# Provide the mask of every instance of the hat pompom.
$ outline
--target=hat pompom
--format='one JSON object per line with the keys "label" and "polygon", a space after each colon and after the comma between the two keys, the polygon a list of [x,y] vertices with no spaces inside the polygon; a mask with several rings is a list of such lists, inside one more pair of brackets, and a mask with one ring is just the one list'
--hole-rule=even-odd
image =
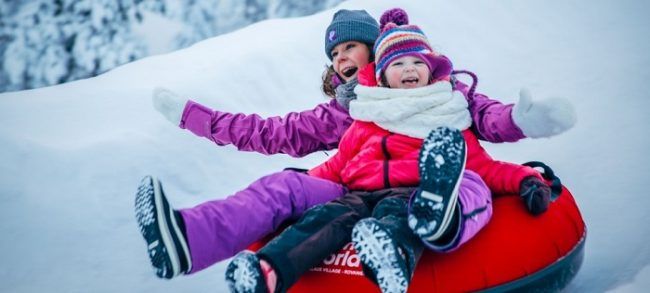
{"label": "hat pompom", "polygon": [[389,23],[385,24],[381,30],[381,33],[383,33],[391,29],[398,27],[398,25],[392,22],[387,22]]}
{"label": "hat pompom", "polygon": [[383,13],[380,19],[380,31],[384,31],[385,26],[390,23],[394,23],[398,26],[401,25],[405,25],[409,23],[408,15],[403,9],[399,8],[394,8],[388,10]]}

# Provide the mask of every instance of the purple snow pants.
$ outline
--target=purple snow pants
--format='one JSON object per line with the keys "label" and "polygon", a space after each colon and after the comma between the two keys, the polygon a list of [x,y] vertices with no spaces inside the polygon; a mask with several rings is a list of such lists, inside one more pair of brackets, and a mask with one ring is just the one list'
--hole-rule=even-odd
{"label": "purple snow pants", "polygon": [[199,271],[213,264],[230,257],[277,229],[285,220],[298,218],[310,207],[328,202],[341,196],[347,192],[346,188],[339,184],[302,173],[293,171],[283,171],[265,176],[257,180],[246,188],[224,199],[209,201],[192,208],[179,210],[185,223],[187,237],[192,263],[191,273]]}
{"label": "purple snow pants", "polygon": [[493,213],[491,194],[490,190],[478,174],[469,170],[465,170],[461,183],[458,196],[459,208],[455,211],[459,216],[456,229],[456,234],[448,243],[433,243],[424,241],[425,246],[432,250],[440,252],[449,252],[457,249],[476,235],[489,221]]}

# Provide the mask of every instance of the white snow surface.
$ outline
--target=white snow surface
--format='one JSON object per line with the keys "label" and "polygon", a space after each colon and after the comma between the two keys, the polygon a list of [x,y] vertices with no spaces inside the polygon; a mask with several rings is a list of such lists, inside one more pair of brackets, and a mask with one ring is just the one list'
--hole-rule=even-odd
{"label": "white snow surface", "polygon": [[328,158],[323,152],[300,159],[240,152],[231,146],[221,147],[172,125],[151,107],[151,91],[161,85],[217,109],[270,116],[308,108],[326,100],[319,91],[321,72],[328,61],[323,51],[323,32],[337,8],[367,9],[377,19],[386,8],[404,7],[413,23],[423,28],[437,49],[451,57],[457,69],[470,69],[479,75],[479,91],[509,104],[516,101],[520,87],[530,87],[534,98],[566,97],[577,107],[577,126],[558,137],[486,146],[493,157],[514,162],[541,160],[553,167],[576,198],[589,229],[583,268],[566,290],[572,292],[597,292],[608,291],[641,292],[648,284],[650,260],[650,230],[645,222],[649,218],[650,196],[647,190],[650,161],[648,157],[650,89],[650,22],[645,15],[650,6],[648,1],[564,1],[560,0],[502,1],[388,1],[352,0],[330,10],[308,17],[265,21],[172,53],[151,57],[119,67],[101,76],[48,88],[1,94],[0,104],[0,292],[225,292],[224,262],[191,276],[165,281],[155,278],[133,215],[134,196],[138,182],[147,173],[160,177],[174,207],[189,207],[210,199],[223,198],[246,186],[255,179],[288,166],[311,167]]}

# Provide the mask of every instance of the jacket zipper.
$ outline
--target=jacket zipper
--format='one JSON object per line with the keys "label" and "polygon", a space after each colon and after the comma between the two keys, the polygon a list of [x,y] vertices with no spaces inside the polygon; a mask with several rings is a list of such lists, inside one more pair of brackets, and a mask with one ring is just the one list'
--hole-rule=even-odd
{"label": "jacket zipper", "polygon": [[383,163],[383,170],[384,188],[390,188],[389,173],[389,161],[391,158],[391,156],[388,150],[387,145],[387,138],[393,134],[391,133],[382,138],[381,145],[383,154],[384,154],[385,159]]}

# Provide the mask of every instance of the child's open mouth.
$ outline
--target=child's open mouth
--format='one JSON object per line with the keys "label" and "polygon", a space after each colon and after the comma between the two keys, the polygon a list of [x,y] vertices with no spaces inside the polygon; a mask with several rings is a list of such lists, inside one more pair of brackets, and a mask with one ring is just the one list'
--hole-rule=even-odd
{"label": "child's open mouth", "polygon": [[407,78],[403,80],[402,79],[402,83],[406,85],[417,85],[417,84],[419,80],[418,78]]}
{"label": "child's open mouth", "polygon": [[345,77],[349,78],[351,77],[357,72],[358,68],[356,67],[347,67],[343,69],[342,73]]}

